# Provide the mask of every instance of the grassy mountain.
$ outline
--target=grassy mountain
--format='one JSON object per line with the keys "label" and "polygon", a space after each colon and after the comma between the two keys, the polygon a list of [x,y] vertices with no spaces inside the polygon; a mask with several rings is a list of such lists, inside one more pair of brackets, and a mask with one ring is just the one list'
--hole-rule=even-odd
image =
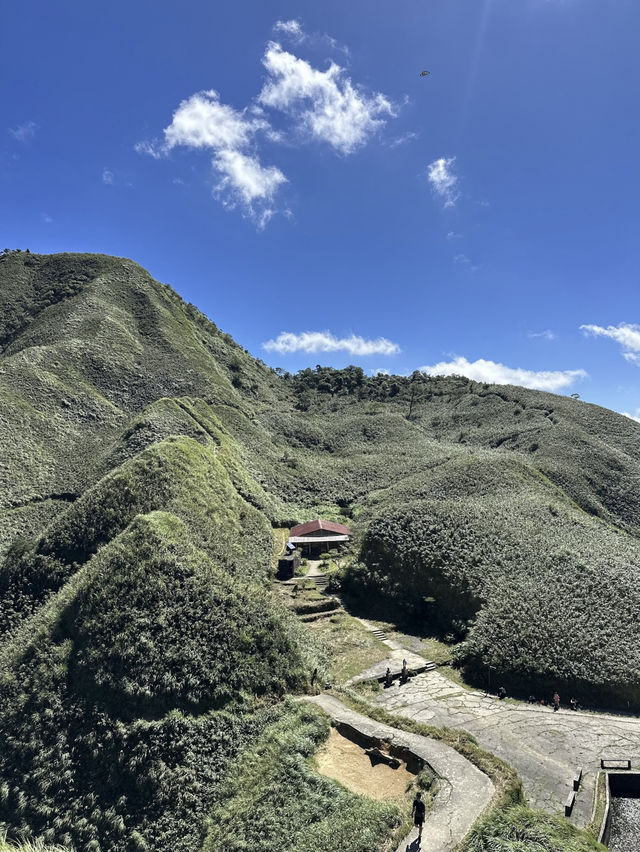
{"label": "grassy mountain", "polygon": [[[640,427],[631,420],[576,400],[515,388],[483,385],[460,378],[365,376],[359,368],[306,370],[292,377],[258,362],[194,308],[129,260],[92,255],[39,256],[14,251],[0,258],[0,411],[4,427],[0,432],[0,722],[0,819],[13,835],[42,836],[45,842],[86,850],[191,849],[217,842],[207,816],[216,813],[220,832],[244,801],[241,785],[254,782],[237,762],[238,755],[294,748],[297,784],[315,790],[316,836],[324,839],[339,823],[321,823],[330,790],[306,773],[303,757],[321,736],[319,722],[282,705],[284,693],[305,691],[313,668],[323,671],[323,652],[269,591],[274,528],[320,515],[347,519],[354,531],[353,556],[341,582],[352,597],[417,621],[425,632],[447,634],[468,677],[479,681],[490,663],[507,685],[532,690],[553,687],[640,707],[635,619],[640,558]],[[367,811],[362,802],[346,796],[340,831]],[[370,812],[383,834],[397,824],[394,813]],[[267,796],[276,795],[279,780],[262,778]]]}

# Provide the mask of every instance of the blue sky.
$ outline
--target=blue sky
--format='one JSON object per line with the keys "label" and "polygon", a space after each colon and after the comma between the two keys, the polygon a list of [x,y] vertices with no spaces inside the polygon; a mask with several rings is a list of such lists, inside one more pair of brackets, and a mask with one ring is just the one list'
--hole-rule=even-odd
{"label": "blue sky", "polygon": [[113,0],[109,4],[36,0],[4,9],[0,77],[4,86],[0,149],[1,231],[4,245],[40,251],[94,251],[132,257],[195,304],[259,358],[289,370],[322,364],[406,373],[419,368],[578,394],[586,400],[640,417],[639,203],[640,81],[637,59],[640,6],[632,0],[493,0],[264,2],[217,4],[193,0]]}

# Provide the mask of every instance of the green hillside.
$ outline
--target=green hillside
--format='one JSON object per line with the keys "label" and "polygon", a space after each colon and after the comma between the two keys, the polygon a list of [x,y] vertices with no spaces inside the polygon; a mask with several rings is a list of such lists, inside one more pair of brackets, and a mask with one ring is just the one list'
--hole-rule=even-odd
{"label": "green hillside", "polygon": [[[281,775],[258,777],[238,763],[239,755],[290,754],[292,777],[313,803],[314,838],[326,845],[329,835],[348,837],[354,820],[371,819],[379,829],[380,851],[399,823],[395,810],[372,808],[310,772],[304,760],[327,734],[318,719],[283,701],[283,695],[308,691],[313,670],[325,673],[325,652],[271,591],[272,529],[319,516],[346,520],[353,529],[352,552],[339,582],[355,605],[411,621],[422,634],[446,637],[468,680],[481,681],[489,664],[512,690],[560,689],[599,703],[640,707],[640,651],[635,640],[640,556],[640,426],[626,417],[570,398],[453,378],[366,376],[359,368],[306,370],[294,376],[268,368],[132,261],[96,255],[36,255],[14,251],[0,257],[0,415],[0,693],[0,822],[13,838],[41,837],[44,843],[86,850],[209,850],[246,803],[242,785],[255,785],[277,801]],[[236,848],[251,848],[252,832],[245,826]],[[297,819],[295,809],[278,811],[282,821]],[[260,826],[272,818],[262,809]]]}

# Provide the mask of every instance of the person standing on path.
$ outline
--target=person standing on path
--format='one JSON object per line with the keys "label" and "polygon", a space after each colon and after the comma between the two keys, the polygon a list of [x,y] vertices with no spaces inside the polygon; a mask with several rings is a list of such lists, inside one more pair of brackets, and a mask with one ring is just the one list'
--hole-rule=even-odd
{"label": "person standing on path", "polygon": [[412,813],[414,820],[414,824],[418,829],[418,840],[420,843],[425,816],[425,805],[423,801],[421,792],[417,792],[412,804]]}
{"label": "person standing on path", "polygon": [[559,692],[555,692],[553,696],[553,702],[554,712],[556,712],[560,707],[560,697],[558,693]]}

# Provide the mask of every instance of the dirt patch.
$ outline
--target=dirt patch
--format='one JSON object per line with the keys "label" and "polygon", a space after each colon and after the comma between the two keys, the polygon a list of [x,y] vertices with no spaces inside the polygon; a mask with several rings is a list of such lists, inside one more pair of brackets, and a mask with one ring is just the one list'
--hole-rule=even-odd
{"label": "dirt patch", "polygon": [[335,728],[331,728],[328,740],[315,756],[318,771],[324,775],[338,781],[349,790],[376,800],[399,800],[404,799],[408,785],[414,781],[416,776],[408,771],[403,761],[396,770],[382,763],[373,765],[365,750],[338,732]]}

